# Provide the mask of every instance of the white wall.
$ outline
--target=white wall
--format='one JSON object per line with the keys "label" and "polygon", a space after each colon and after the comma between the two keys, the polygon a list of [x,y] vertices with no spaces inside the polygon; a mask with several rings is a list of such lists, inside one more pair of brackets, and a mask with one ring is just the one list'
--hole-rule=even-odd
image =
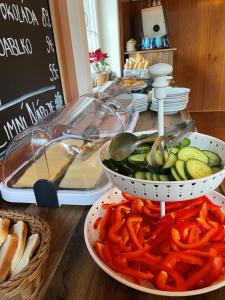
{"label": "white wall", "polygon": [[92,89],[92,81],[90,68],[89,59],[87,40],[85,22],[83,8],[83,1],[79,0],[67,0],[67,6],[70,30],[73,48],[73,52],[75,64],[79,94],[82,95],[91,91]]}
{"label": "white wall", "polygon": [[107,60],[111,67],[112,71],[116,72],[117,76],[121,76],[121,68],[120,51],[119,18],[119,13],[118,0],[96,0],[97,2],[98,14],[100,34],[100,43],[102,51],[107,53],[110,57]]}

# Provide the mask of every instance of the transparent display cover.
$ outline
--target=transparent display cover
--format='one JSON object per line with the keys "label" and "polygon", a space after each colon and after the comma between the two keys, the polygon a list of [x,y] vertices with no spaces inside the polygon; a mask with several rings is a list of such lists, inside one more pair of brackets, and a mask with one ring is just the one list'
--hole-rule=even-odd
{"label": "transparent display cover", "polygon": [[5,155],[3,169],[3,184],[9,187],[16,188],[32,188],[37,181],[41,179],[46,179],[53,183],[57,189],[69,189],[88,190],[103,186],[107,181],[97,160],[97,153],[102,144],[119,132],[124,131],[124,124],[118,112],[114,109],[102,101],[89,97],[84,97],[75,104],[68,105],[61,111],[54,114],[43,120],[36,125],[28,129],[21,134],[17,136],[9,146]]}

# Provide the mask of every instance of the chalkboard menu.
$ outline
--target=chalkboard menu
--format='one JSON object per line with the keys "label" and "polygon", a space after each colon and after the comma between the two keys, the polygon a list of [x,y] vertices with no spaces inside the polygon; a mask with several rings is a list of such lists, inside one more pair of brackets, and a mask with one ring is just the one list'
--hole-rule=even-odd
{"label": "chalkboard menu", "polygon": [[9,142],[18,134],[63,106],[64,102],[54,38],[50,13],[49,4],[47,0],[6,0],[0,3],[0,158],[3,155]]}

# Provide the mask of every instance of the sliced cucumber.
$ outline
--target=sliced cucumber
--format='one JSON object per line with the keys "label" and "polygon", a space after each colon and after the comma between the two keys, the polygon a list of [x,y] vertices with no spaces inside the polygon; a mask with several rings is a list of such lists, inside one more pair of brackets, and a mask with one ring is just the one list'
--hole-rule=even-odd
{"label": "sliced cucumber", "polygon": [[213,174],[213,173],[210,167],[205,163],[197,159],[190,159],[186,161],[186,170],[188,174],[189,174],[191,178],[196,179],[197,179],[209,176]]}
{"label": "sliced cucumber", "polygon": [[146,173],[146,179],[151,181],[152,179],[152,173],[148,171]]}
{"label": "sliced cucumber", "polygon": [[209,166],[211,167],[215,167],[220,166],[222,162],[220,156],[215,153],[211,151],[206,150],[202,150],[207,156],[209,159]]}
{"label": "sliced cucumber", "polygon": [[178,153],[180,149],[176,147],[173,147],[171,150],[172,153],[177,154]]}
{"label": "sliced cucumber", "polygon": [[185,161],[185,162],[190,159],[196,159],[206,164],[210,163],[209,162],[209,159],[207,155],[204,152],[197,148],[192,146],[188,146],[183,148],[178,152],[178,159],[181,160]]}
{"label": "sliced cucumber", "polygon": [[167,175],[160,174],[159,176],[159,180],[162,181],[170,181],[169,176]]}
{"label": "sliced cucumber", "polygon": [[185,172],[185,162],[181,160],[177,160],[175,166],[177,172],[180,177],[184,180],[188,180],[188,178]]}
{"label": "sliced cucumber", "polygon": [[169,155],[168,159],[167,160],[163,166],[163,169],[167,169],[173,167],[175,164],[177,160],[177,156],[173,153],[171,152]]}
{"label": "sliced cucumber", "polygon": [[[155,154],[155,158],[157,165],[161,166],[163,165],[163,161],[161,153],[159,150],[156,150]],[[152,165],[151,161],[150,152],[146,155],[146,159],[149,165]],[[168,152],[167,151],[163,152],[165,153],[165,158],[167,161],[168,156]]]}
{"label": "sliced cucumber", "polygon": [[155,181],[159,181],[159,175],[155,173],[153,173],[152,176],[152,180]]}
{"label": "sliced cucumber", "polygon": [[132,155],[128,157],[128,160],[131,164],[136,165],[144,165],[146,156],[146,154],[138,154],[136,155]]}
{"label": "sliced cucumber", "polygon": [[151,147],[145,146],[140,145],[140,146],[137,147],[134,152],[135,156],[137,154],[147,154],[149,152],[150,148]]}
{"label": "sliced cucumber", "polygon": [[191,143],[190,139],[188,138],[184,138],[180,143],[179,147],[182,148],[190,145]]}
{"label": "sliced cucumber", "polygon": [[134,177],[137,179],[145,180],[146,178],[145,173],[147,172],[139,171],[137,172],[135,172]]}
{"label": "sliced cucumber", "polygon": [[173,177],[176,181],[181,181],[182,179],[178,174],[175,168],[176,167],[172,167],[171,169],[171,173]]}
{"label": "sliced cucumber", "polygon": [[223,169],[220,167],[211,167],[212,172],[215,173],[219,172]]}

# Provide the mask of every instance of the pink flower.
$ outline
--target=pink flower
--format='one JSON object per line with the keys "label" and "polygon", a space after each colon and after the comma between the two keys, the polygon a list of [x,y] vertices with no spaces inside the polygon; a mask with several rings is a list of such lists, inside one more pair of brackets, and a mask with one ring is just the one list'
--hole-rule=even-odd
{"label": "pink flower", "polygon": [[108,57],[107,53],[104,53],[100,50],[102,49],[98,49],[94,52],[90,52],[89,55],[90,63],[94,63],[99,62],[107,58]]}

